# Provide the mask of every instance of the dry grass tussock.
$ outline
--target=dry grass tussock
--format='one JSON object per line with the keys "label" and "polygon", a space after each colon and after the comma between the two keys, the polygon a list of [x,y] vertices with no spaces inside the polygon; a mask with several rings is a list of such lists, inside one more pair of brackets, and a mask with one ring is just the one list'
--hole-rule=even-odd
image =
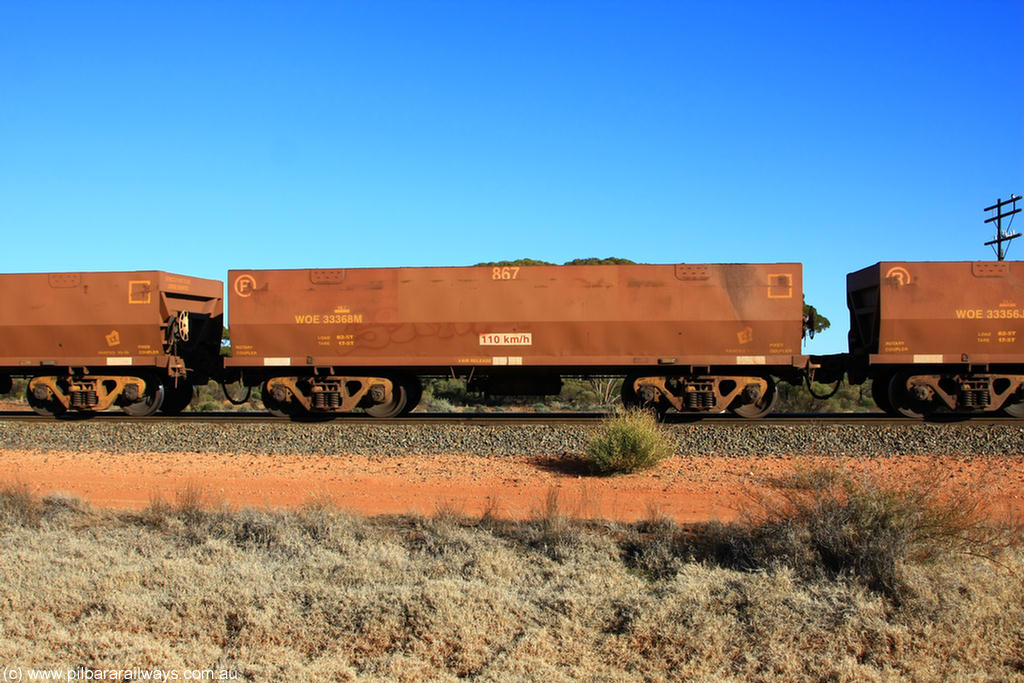
{"label": "dry grass tussock", "polygon": [[827,462],[800,462],[790,475],[769,483],[773,486],[750,494],[738,527],[750,531],[750,546],[742,563],[764,562],[767,556],[780,556],[793,567],[836,575],[848,574],[860,578],[871,588],[898,602],[912,595],[915,587],[904,577],[908,566],[937,563],[953,556],[973,556],[997,563],[1005,551],[1024,545],[1024,524],[993,509],[985,492],[985,479],[953,489],[943,484],[945,472],[935,467],[921,467],[910,475],[852,473]]}
{"label": "dry grass tussock", "polygon": [[674,452],[675,442],[658,421],[655,414],[648,410],[626,410],[609,417],[601,423],[587,442],[583,460],[591,473],[603,475],[632,472],[655,466]]}
{"label": "dry grass tussock", "polygon": [[[0,490],[0,603],[5,606],[0,648],[7,666],[212,668],[238,671],[240,680],[441,681],[916,681],[983,680],[1024,681],[1024,556],[1007,525],[987,543],[982,523],[924,515],[899,541],[912,501],[841,474],[808,474],[804,484],[795,479],[738,525],[676,526],[655,508],[645,522],[629,525],[572,519],[554,492],[541,502],[536,520],[525,522],[469,517],[442,503],[435,517],[353,517],[321,497],[294,511],[228,510],[194,489],[135,513],[97,511],[63,497],[38,498],[22,485]],[[858,559],[835,562],[829,539],[838,535],[841,547],[858,545],[856,526],[867,522],[876,549],[898,552],[898,585],[877,581]],[[879,514],[834,511],[844,505],[872,508]],[[942,507],[931,499],[915,504]]]}

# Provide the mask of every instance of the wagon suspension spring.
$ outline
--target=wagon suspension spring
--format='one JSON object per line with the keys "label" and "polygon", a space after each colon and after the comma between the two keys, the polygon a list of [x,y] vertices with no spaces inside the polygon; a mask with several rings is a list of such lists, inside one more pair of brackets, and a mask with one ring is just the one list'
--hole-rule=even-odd
{"label": "wagon suspension spring", "polygon": [[322,391],[313,393],[312,399],[313,407],[319,409],[338,409],[341,405],[341,397],[339,391]]}
{"label": "wagon suspension spring", "polygon": [[991,405],[991,396],[987,383],[983,381],[967,381],[962,384],[960,395],[960,403],[962,407],[969,408],[986,408]]}
{"label": "wagon suspension spring", "polygon": [[97,405],[99,401],[97,392],[94,390],[84,390],[82,391],[74,391],[70,392],[70,399],[71,407],[83,409],[92,407]]}
{"label": "wagon suspension spring", "polygon": [[713,392],[709,391],[689,391],[684,394],[684,404],[687,409],[695,409],[708,410],[714,407],[715,403],[715,398]]}

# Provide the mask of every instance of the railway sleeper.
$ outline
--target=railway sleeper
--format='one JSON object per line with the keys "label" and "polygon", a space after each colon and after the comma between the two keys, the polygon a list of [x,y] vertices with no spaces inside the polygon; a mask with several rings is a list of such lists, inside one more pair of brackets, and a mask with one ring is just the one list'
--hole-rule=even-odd
{"label": "railway sleeper", "polygon": [[944,410],[969,413],[992,412],[1002,409],[1017,417],[1024,399],[1024,375],[996,374],[934,374],[920,375],[898,374],[891,378],[887,397],[894,411],[908,417],[920,418],[932,413]]}
{"label": "railway sleeper", "polygon": [[156,377],[146,378],[134,376],[84,375],[64,376],[37,376],[30,379],[26,392],[26,398],[35,412],[44,415],[58,415],[70,410],[85,412],[99,412],[116,405],[120,407],[127,413],[134,416],[152,415],[160,407],[164,394],[163,384]]}
{"label": "railway sleeper", "polygon": [[317,376],[313,377],[275,377],[268,380],[263,387],[265,405],[274,414],[295,415],[303,412],[314,413],[335,413],[350,412],[359,407],[370,409],[391,404],[395,401],[396,384],[390,378],[355,376]]}
{"label": "railway sleeper", "polygon": [[774,404],[775,394],[775,383],[770,377],[748,376],[712,376],[680,377],[646,376],[628,379],[624,398],[627,405],[670,407],[681,413],[713,413],[731,410],[742,417],[757,418],[765,416]]}

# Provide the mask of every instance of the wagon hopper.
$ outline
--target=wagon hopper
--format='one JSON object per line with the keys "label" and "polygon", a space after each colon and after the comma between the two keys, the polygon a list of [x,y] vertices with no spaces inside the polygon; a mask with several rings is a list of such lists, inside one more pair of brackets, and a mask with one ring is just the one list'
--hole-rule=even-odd
{"label": "wagon hopper", "polygon": [[219,353],[222,328],[223,283],[157,271],[78,273],[0,274],[0,389],[10,389],[12,376],[28,377],[27,401],[40,414],[59,414],[69,410],[98,411],[116,406],[133,415],[149,415],[160,409],[171,414],[183,410],[192,398],[192,382],[205,383],[219,368]]}
{"label": "wagon hopper", "polygon": [[728,409],[753,418],[769,411],[776,391],[773,376],[796,379],[806,360],[799,355],[802,330],[802,270],[799,263],[774,264],[638,265],[266,270],[233,270],[228,273],[232,353],[225,366],[251,386],[262,385],[265,404],[277,413],[348,411],[360,406],[373,415],[388,416],[412,410],[419,397],[419,375],[469,375],[476,386],[495,394],[557,394],[562,374],[625,374],[623,401],[691,412],[715,412]]}
{"label": "wagon hopper", "polygon": [[890,412],[916,417],[944,411],[975,413],[1003,410],[1016,417],[1024,417],[1024,263],[1017,261],[992,262],[881,262],[847,276],[848,303],[850,312],[850,379],[857,383],[871,376],[876,404]]}

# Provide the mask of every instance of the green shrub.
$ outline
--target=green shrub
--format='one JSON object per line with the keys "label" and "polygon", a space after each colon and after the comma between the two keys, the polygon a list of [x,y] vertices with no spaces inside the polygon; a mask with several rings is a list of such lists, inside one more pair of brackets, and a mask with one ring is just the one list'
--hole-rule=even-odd
{"label": "green shrub", "polygon": [[564,377],[562,389],[557,399],[550,398],[546,401],[550,404],[555,402],[569,408],[579,410],[592,410],[602,408],[610,408],[614,400],[620,395],[621,379],[596,378],[586,379],[570,377]]}
{"label": "green shrub", "polygon": [[12,387],[7,395],[7,399],[16,402],[25,402],[25,398],[28,384],[28,380],[24,378],[12,378]]}
{"label": "green shrub", "polygon": [[[786,382],[778,382],[777,387],[778,396],[775,409],[779,412],[823,413],[869,412],[879,410],[871,397],[871,380],[859,385],[851,385],[844,381],[837,392],[827,399],[817,399],[810,392],[804,383],[790,384]],[[816,382],[813,385],[814,392],[819,395],[828,395],[834,388],[833,384],[820,384]]]}
{"label": "green shrub", "polygon": [[591,472],[598,474],[627,473],[654,466],[674,452],[674,444],[654,415],[648,411],[625,411],[603,421],[587,443],[584,459]]}

